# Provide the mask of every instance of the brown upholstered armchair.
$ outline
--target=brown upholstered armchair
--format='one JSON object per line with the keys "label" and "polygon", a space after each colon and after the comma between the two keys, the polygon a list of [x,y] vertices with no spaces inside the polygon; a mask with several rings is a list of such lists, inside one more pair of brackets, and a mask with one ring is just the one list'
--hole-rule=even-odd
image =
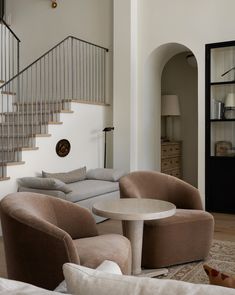
{"label": "brown upholstered armchair", "polygon": [[150,171],[133,172],[125,176],[120,179],[120,194],[122,198],[154,198],[171,202],[175,204],[177,208],[176,213],[174,216],[163,219],[148,221],[144,223],[142,266],[148,268],[155,268],[168,266],[192,261],[201,260],[207,257],[212,242],[214,225],[214,220],[212,215],[204,211],[203,209],[199,191],[194,187],[177,178],[162,173]]}
{"label": "brown upholstered armchair", "polygon": [[49,289],[54,289],[63,279],[62,266],[65,262],[69,262],[83,265],[91,268],[95,268],[106,259],[114,261],[118,263],[123,273],[129,274],[131,265],[131,250],[129,240],[122,236],[117,234],[98,235],[96,225],[93,217],[88,210],[70,202],[40,194],[23,192],[11,194],[2,199],[0,206],[1,219],[7,266],[8,278],[25,282]]}

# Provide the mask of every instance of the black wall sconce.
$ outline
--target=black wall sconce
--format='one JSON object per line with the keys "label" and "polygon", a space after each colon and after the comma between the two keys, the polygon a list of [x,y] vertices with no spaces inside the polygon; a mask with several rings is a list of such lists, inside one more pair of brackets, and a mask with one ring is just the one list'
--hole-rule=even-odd
{"label": "black wall sconce", "polygon": [[105,127],[103,130],[104,133],[105,131],[105,135],[104,150],[104,168],[106,168],[106,143],[107,145],[106,140],[106,133],[111,131],[114,130],[114,127]]}

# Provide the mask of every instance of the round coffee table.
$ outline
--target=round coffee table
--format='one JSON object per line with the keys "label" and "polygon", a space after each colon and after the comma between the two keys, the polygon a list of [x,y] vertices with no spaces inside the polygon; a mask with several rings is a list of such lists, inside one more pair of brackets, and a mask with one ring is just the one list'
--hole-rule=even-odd
{"label": "round coffee table", "polygon": [[107,200],[96,202],[93,206],[92,211],[96,214],[103,217],[119,220],[123,220],[123,232],[126,237],[130,240],[132,249],[132,275],[142,275],[152,277],[167,273],[169,271],[167,269],[147,270],[142,271],[141,266],[142,249],[143,235],[143,226],[145,220],[152,220],[164,218],[169,217],[175,214],[176,209],[175,205],[169,202],[154,199],[150,199],[142,198],[144,199],[128,198],[123,198],[115,200]]}

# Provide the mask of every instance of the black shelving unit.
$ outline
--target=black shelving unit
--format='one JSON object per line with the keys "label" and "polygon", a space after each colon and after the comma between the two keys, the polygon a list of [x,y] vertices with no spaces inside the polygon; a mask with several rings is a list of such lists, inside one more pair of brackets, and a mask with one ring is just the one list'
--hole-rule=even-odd
{"label": "black shelving unit", "polygon": [[[235,70],[232,68],[235,67],[235,41],[206,44],[206,91],[205,95],[206,109],[206,163],[205,179],[206,189],[206,210],[214,212],[235,213],[235,128],[235,118],[229,119],[223,116],[217,118],[215,113],[212,114],[212,103],[220,101],[223,105],[226,103],[226,98],[229,93],[235,93]],[[220,144],[223,148],[221,154],[217,148]]]}

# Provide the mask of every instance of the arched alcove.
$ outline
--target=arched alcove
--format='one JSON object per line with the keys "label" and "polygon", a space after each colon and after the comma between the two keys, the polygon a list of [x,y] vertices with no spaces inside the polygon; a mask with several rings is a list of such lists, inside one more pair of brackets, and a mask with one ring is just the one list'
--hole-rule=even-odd
{"label": "arched alcove", "polygon": [[143,94],[139,110],[139,114],[141,119],[140,138],[141,146],[139,146],[140,164],[140,169],[148,169],[160,171],[161,163],[161,148],[160,150],[161,141],[161,80],[163,68],[172,57],[183,52],[191,52],[190,48],[178,43],[167,43],[158,47],[153,51],[151,53],[146,61],[144,69]]}

